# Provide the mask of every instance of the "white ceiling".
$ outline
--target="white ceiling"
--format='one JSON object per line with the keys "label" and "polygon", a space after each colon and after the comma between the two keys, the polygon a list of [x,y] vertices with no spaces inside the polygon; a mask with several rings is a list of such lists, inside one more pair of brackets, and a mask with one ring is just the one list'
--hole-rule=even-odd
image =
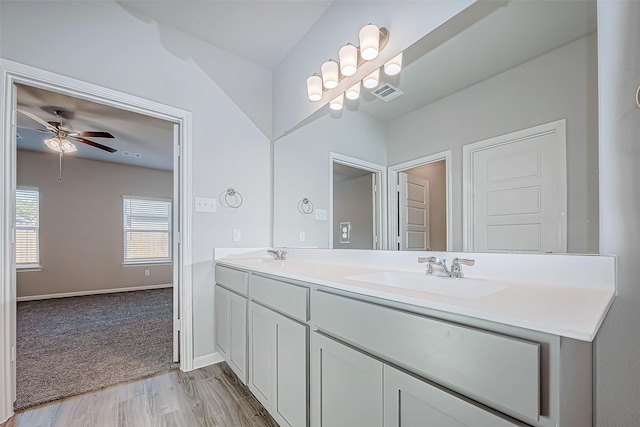
{"label": "white ceiling", "polygon": [[181,0],[165,1],[117,1],[121,6],[130,11],[140,13],[160,23],[171,26],[185,33],[265,67],[275,69],[331,4],[333,0],[260,0],[256,1],[246,0],[220,0],[198,1]]}

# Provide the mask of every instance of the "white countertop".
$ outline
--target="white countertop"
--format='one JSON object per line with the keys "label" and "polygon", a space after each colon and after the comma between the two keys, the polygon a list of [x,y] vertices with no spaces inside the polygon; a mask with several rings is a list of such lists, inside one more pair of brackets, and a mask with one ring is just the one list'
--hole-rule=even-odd
{"label": "white countertop", "polygon": [[[594,338],[615,296],[615,260],[595,261],[602,266],[599,278],[611,276],[611,282],[600,285],[588,282],[587,276],[582,280],[573,280],[568,286],[524,282],[529,276],[524,272],[521,280],[472,276],[471,269],[467,270],[467,276],[491,285],[504,286],[500,290],[478,298],[463,298],[348,279],[347,276],[385,272],[404,272],[419,273],[424,271],[423,264],[410,270],[377,263],[372,267],[358,263],[310,262],[303,256],[282,261],[270,260],[263,250],[260,256],[249,254],[215,259],[219,264],[316,284],[355,293],[505,324],[591,342]],[[582,270],[574,267],[583,261],[577,256],[567,256],[566,259],[553,258],[545,264],[552,268],[554,263],[566,263],[577,271],[570,272],[572,279]],[[494,258],[503,262],[507,254],[475,255],[483,258],[485,263]],[[544,263],[546,258],[528,258],[529,264]],[[586,263],[593,267],[595,257],[582,257]],[[441,278],[435,280],[456,281],[451,278]],[[424,255],[415,253],[410,255],[414,261],[416,255]],[[592,278],[595,272],[587,271]],[[511,261],[517,258],[506,258]]]}

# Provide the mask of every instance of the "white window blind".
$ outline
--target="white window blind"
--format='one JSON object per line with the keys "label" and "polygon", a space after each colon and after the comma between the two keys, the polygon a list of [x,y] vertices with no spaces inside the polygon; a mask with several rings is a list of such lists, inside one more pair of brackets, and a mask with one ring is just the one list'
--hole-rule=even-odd
{"label": "white window blind", "polygon": [[16,189],[16,221],[15,234],[16,268],[26,268],[35,266],[39,266],[39,190]]}
{"label": "white window blind", "polygon": [[172,258],[171,249],[171,202],[166,200],[142,199],[123,196],[124,248],[124,264],[130,264],[141,263],[170,262]]}

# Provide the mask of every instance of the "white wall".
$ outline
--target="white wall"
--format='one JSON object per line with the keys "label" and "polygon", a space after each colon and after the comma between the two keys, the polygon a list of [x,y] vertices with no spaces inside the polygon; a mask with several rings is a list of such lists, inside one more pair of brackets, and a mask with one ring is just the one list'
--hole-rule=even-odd
{"label": "white wall", "polygon": [[[329,248],[329,221],[315,219],[315,214],[307,215],[300,214],[297,209],[298,202],[306,197],[314,203],[316,209],[329,209],[329,179],[330,151],[381,165],[386,165],[386,139],[383,125],[366,115],[343,110],[343,116],[336,118],[328,114],[291,133],[275,142],[274,151],[274,235],[274,246]],[[306,237],[305,242],[299,242],[299,231],[305,231]]]}
{"label": "white wall", "polygon": [[[273,103],[274,113],[273,136],[279,137],[327,103],[336,96],[421,38],[453,16],[475,2],[476,0],[387,1],[364,0],[362,1],[334,1],[296,47],[291,51],[274,72],[274,92]],[[338,49],[348,42],[358,45],[358,33],[361,27],[369,23],[389,29],[390,33],[389,43],[376,59],[365,63],[352,78],[342,80],[338,87],[324,93],[322,100],[314,103],[307,101],[306,78],[319,71],[321,64],[329,58],[338,59]]]}
{"label": "white wall", "polygon": [[[0,54],[3,58],[176,107],[192,112],[193,130],[193,170],[186,172],[191,174],[194,196],[215,198],[228,187],[233,187],[243,195],[245,202],[241,209],[219,209],[216,214],[195,213],[193,217],[193,243],[194,355],[200,357],[215,352],[213,340],[213,247],[267,246],[270,239],[270,164],[269,135],[256,126],[271,122],[271,72],[171,28],[134,16],[114,2],[78,2],[74,1],[4,2],[0,4]],[[242,229],[242,242],[232,242],[232,228]],[[219,64],[226,62],[232,72],[220,75]],[[255,87],[248,86],[245,81],[254,81]],[[244,111],[251,111],[252,121]],[[52,25],[60,24],[52,33]]]}
{"label": "white wall", "polygon": [[388,164],[393,165],[446,150],[452,149],[452,223],[453,250],[462,250],[462,147],[467,144],[564,118],[567,125],[568,253],[598,253],[598,225],[597,116],[597,56],[596,35],[591,35],[549,53],[415,111],[389,123],[388,128],[389,143]]}
{"label": "white wall", "polygon": [[638,184],[640,180],[640,111],[634,100],[640,81],[640,2],[628,0],[624,1],[601,1],[598,5],[599,98],[600,116],[599,122],[600,136],[600,253],[616,254],[618,258],[618,295],[595,340],[595,411],[596,426],[636,426],[640,417],[640,305],[640,192]]}

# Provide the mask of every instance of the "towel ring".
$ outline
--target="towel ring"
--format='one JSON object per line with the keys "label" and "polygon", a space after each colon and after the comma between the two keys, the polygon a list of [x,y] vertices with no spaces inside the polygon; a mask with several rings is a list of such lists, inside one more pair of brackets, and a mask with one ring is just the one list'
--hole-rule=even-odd
{"label": "towel ring", "polygon": [[231,208],[239,208],[243,203],[243,198],[241,194],[232,188],[228,188],[228,189],[220,194],[219,199],[222,205]]}
{"label": "towel ring", "polygon": [[312,202],[307,198],[303,198],[303,199],[299,201],[297,207],[298,211],[302,214],[311,214],[314,210],[314,206]]}

